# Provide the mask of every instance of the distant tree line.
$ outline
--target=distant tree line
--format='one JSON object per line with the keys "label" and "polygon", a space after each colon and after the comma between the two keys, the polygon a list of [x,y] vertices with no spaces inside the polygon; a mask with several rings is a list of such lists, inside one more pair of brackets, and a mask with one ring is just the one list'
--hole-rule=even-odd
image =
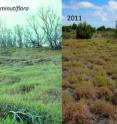
{"label": "distant tree line", "polygon": [[79,23],[78,25],[74,23],[74,24],[67,26],[63,26],[62,29],[63,32],[68,32],[75,31],[76,33],[76,38],[85,39],[90,39],[93,35],[95,32],[104,32],[108,31],[115,32],[115,33],[117,37],[117,29],[112,28],[108,28],[104,26],[101,26],[97,28],[94,27],[89,24],[85,23],[87,22],[81,22],[83,23]]}
{"label": "distant tree line", "polygon": [[38,14],[34,16],[29,19],[28,18],[27,25],[24,27],[20,25],[17,25],[13,28],[12,29],[7,27],[6,24],[3,23],[1,19],[0,23],[0,47],[5,48],[17,47],[19,48],[36,47],[49,47],[52,49],[60,49],[61,47],[61,33],[62,35],[61,26],[61,21],[59,15],[58,15],[50,8],[42,8],[36,13]]}

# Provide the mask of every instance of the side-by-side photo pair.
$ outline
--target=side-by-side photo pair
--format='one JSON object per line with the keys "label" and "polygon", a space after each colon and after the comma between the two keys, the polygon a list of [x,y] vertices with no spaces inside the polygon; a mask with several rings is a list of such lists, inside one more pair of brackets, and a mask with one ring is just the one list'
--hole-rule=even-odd
{"label": "side-by-side photo pair", "polygon": [[96,0],[42,0],[5,0],[0,2],[0,124],[117,124],[117,0]]}

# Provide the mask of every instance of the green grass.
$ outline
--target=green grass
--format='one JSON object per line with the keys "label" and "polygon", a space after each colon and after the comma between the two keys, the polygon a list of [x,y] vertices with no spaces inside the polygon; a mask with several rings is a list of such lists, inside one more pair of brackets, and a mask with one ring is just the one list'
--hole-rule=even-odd
{"label": "green grass", "polygon": [[51,120],[50,123],[54,124],[58,124],[60,123],[61,115],[61,67],[61,55],[59,51],[52,51],[48,49],[14,49],[4,50],[6,51],[4,56],[4,51],[2,48],[1,50],[0,57],[2,58],[0,66],[0,102],[1,106],[2,106],[6,105],[11,107],[10,111],[15,106],[18,110],[25,109],[29,112],[31,113],[36,112],[36,114],[44,116],[48,116],[51,118],[46,118]]}

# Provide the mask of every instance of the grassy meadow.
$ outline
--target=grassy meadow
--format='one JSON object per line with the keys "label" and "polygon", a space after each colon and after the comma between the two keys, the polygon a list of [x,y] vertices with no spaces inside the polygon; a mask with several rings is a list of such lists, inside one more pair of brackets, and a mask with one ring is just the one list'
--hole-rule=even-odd
{"label": "grassy meadow", "polygon": [[61,56],[60,51],[53,51],[47,48],[18,48],[4,49],[0,48],[0,124],[59,124],[61,120]]}
{"label": "grassy meadow", "polygon": [[63,124],[116,124],[117,122],[117,39],[113,36],[113,32],[96,32],[91,39],[75,39],[75,33],[74,31],[70,32],[63,32],[63,46],[62,51],[63,59],[62,57],[63,75],[63,81],[62,85],[63,93],[62,99],[63,103],[62,102],[63,108]]}

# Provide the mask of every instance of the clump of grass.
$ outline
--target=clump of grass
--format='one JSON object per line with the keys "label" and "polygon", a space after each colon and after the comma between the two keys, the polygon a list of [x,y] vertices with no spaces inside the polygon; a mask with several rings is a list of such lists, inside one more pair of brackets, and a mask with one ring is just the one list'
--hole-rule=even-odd
{"label": "clump of grass", "polygon": [[107,87],[105,86],[98,88],[98,97],[101,98],[106,99],[104,100],[109,100],[110,101],[113,95],[112,91]]}
{"label": "clump of grass", "polygon": [[117,105],[117,89],[115,89],[115,91],[113,93],[112,99],[111,100],[114,105]]}
{"label": "clump of grass", "polygon": [[85,123],[83,124],[88,123],[89,120],[92,116],[87,105],[86,101],[82,100],[81,99],[78,103],[72,102],[66,105],[66,106],[63,111],[63,115],[64,119],[63,117],[64,123],[69,123],[67,122],[71,123],[72,122],[74,124],[79,123],[80,124]]}
{"label": "clump of grass", "polygon": [[1,120],[0,123],[1,124],[25,124],[27,123],[21,122],[19,122],[15,121],[9,117],[6,118]]}
{"label": "clump of grass", "polygon": [[24,84],[26,85],[22,85],[18,88],[17,92],[22,94],[27,93],[32,91],[35,87],[34,85],[28,85]]}
{"label": "clump of grass", "polygon": [[[63,92],[62,94],[62,98],[63,102],[62,100],[63,105],[64,105],[74,101],[74,99],[71,94],[70,94],[67,92]],[[64,107],[65,106],[63,106],[63,107]]]}
{"label": "clump of grass", "polygon": [[114,118],[114,117],[116,114],[116,107],[114,106],[110,103],[103,100],[96,100],[94,103],[92,109],[91,107],[92,112],[101,116],[101,117]]}
{"label": "clump of grass", "polygon": [[113,85],[113,82],[110,78],[102,76],[96,75],[93,81],[94,86],[102,87],[103,86],[109,86]]}
{"label": "clump of grass", "polygon": [[91,98],[94,99],[96,98],[96,89],[93,85],[87,84],[89,85],[85,84],[81,84],[77,85],[77,86],[75,90],[75,96],[77,100],[80,99],[84,98],[89,99]]}
{"label": "clump of grass", "polygon": [[19,76],[7,75],[0,75],[0,84],[4,84],[2,85],[7,84],[13,84],[21,80]]}

